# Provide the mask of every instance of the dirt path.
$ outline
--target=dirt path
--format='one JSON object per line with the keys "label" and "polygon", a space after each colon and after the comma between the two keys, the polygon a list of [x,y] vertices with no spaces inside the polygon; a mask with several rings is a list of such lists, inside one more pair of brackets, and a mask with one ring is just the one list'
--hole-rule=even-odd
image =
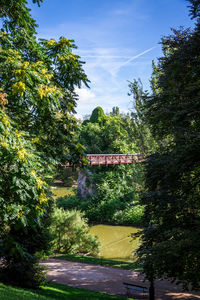
{"label": "dirt path", "polygon": [[[135,271],[121,269],[119,268],[107,267],[96,265],[74,262],[67,261],[51,258],[51,259],[41,262],[42,265],[46,266],[47,270],[47,279],[51,281],[75,287],[79,287],[96,291],[101,291],[109,294],[122,295],[126,296],[126,290],[123,286],[123,282],[133,283],[146,286],[148,287],[148,282],[143,283],[143,276],[141,276],[139,272]],[[156,285],[156,300],[183,299],[191,300],[200,299],[200,293],[197,294],[193,293],[182,293],[179,286],[174,285],[170,284],[166,279],[162,281],[157,281],[155,287]],[[135,294],[135,298],[142,298],[136,292]]]}

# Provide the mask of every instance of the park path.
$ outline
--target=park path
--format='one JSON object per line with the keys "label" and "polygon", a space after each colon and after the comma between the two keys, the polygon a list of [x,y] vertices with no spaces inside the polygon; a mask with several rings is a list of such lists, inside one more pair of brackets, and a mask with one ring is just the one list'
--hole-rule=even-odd
{"label": "park path", "polygon": [[[126,270],[119,268],[108,267],[96,265],[74,262],[50,258],[49,260],[43,261],[40,263],[47,268],[47,279],[54,282],[64,284],[75,287],[83,288],[95,291],[99,291],[104,292],[110,294],[117,295],[126,296],[126,290],[123,285],[123,281],[124,282],[132,283],[142,285],[148,287],[148,282],[143,282],[143,276],[139,272],[131,270]],[[191,293],[189,292],[185,293],[181,292],[180,287],[173,285],[166,280],[157,281],[155,285],[156,289],[156,300],[169,300],[176,299],[180,300],[184,299],[191,300],[195,300],[200,299],[200,293]],[[137,291],[134,296],[135,297],[140,299],[142,295],[137,294]],[[145,298],[148,299],[147,295]]]}

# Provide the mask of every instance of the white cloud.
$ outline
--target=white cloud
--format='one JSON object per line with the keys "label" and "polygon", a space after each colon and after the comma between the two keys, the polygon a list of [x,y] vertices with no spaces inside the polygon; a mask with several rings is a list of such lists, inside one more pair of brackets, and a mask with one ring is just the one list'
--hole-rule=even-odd
{"label": "white cloud", "polygon": [[77,119],[82,121],[83,120],[83,116],[82,115],[77,113],[76,115],[75,113],[75,116]]}
{"label": "white cloud", "polygon": [[84,88],[78,89],[80,88],[76,88],[75,91],[79,96],[79,101],[82,102],[86,102],[90,100],[95,98],[95,94],[92,92],[91,91],[91,90]]}

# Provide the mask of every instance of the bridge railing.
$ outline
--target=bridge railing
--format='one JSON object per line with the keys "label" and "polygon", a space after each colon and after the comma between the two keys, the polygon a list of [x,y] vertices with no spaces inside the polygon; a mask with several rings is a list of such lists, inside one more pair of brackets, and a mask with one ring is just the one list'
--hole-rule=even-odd
{"label": "bridge railing", "polygon": [[131,164],[139,161],[139,159],[138,154],[99,154],[101,155],[95,154],[88,154],[87,157],[89,161],[90,165],[105,165],[124,164]]}
{"label": "bridge railing", "polygon": [[[136,153],[134,154],[87,154],[87,158],[89,163],[89,165],[106,165],[125,164],[132,164],[136,162],[141,162],[142,158],[140,154]],[[69,163],[66,163],[66,164],[62,166],[67,167],[73,166]]]}

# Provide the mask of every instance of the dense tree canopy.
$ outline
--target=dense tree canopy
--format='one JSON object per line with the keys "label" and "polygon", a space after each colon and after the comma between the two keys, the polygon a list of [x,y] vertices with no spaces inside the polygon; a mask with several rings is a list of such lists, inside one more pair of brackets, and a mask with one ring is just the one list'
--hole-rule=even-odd
{"label": "dense tree canopy", "polygon": [[[199,189],[200,167],[199,155],[200,139],[199,135],[200,127],[200,87],[199,83],[200,69],[200,50],[199,46],[200,38],[199,18],[193,30],[173,30],[172,35],[162,39],[163,55],[154,67],[152,78],[152,95],[147,95],[142,107],[143,117],[150,128],[159,145],[159,149],[148,159],[145,165],[146,173],[146,191],[141,202],[145,208],[144,220],[146,225],[142,237],[143,242],[138,253],[143,262],[144,270],[148,279],[166,277],[180,281],[186,289],[191,284],[193,288],[200,288],[200,255],[199,251],[200,219]],[[199,1],[191,1],[191,11],[193,18],[198,17],[200,5]]]}
{"label": "dense tree canopy", "polygon": [[[134,210],[133,206],[137,205],[139,191],[142,185],[142,166],[138,163],[131,165],[90,166],[86,167],[91,177],[92,175],[92,182],[96,188],[95,193],[90,201],[89,207],[85,208],[87,217],[92,221],[106,222],[126,224],[134,223],[132,216],[134,215]],[[91,117],[87,122],[83,122],[80,141],[85,145],[85,149],[87,153],[112,154],[121,154],[136,153],[140,152],[137,141],[139,140],[132,135],[132,118],[128,115],[120,114],[119,109],[114,108],[110,115],[105,115],[101,107],[97,107],[92,113]],[[135,208],[141,217],[142,208]],[[135,223],[137,223],[139,218],[138,217]]]}
{"label": "dense tree canopy", "polygon": [[81,67],[81,63],[76,55],[72,54],[72,49],[75,47],[72,41],[62,37],[58,42],[52,39],[51,41],[43,40],[36,44],[37,55],[32,55],[29,48],[25,50],[18,47],[18,41],[21,37],[13,37],[2,30],[0,34],[0,40],[2,47],[0,50],[0,65],[2,70],[0,75],[2,92],[6,92],[8,103],[6,107],[6,112],[15,122],[15,126],[20,130],[28,131],[31,136],[32,140],[36,145],[39,151],[46,153],[48,157],[63,159],[70,153],[70,147],[73,148],[73,136],[77,128],[77,122],[72,114],[76,104],[77,96],[74,91],[75,86],[80,86],[82,82],[87,82],[87,79]]}
{"label": "dense tree canopy", "polygon": [[137,147],[134,142],[134,139],[130,139],[127,130],[125,120],[125,116],[121,115],[109,115],[105,116],[103,110],[98,107],[92,113],[90,120],[85,124],[84,122],[81,131],[81,143],[85,145],[87,154],[88,153],[134,153],[139,151]]}
{"label": "dense tree canopy", "polygon": [[12,281],[16,284],[31,286],[39,285],[41,281],[36,263],[36,252],[47,249],[48,236],[47,231],[51,198],[45,181],[58,164],[67,160],[78,163],[84,148],[77,140],[77,122],[73,115],[78,97],[75,92],[75,87],[80,87],[82,83],[87,85],[87,78],[82,68],[82,61],[72,52],[75,46],[73,41],[61,36],[57,43],[54,39],[48,40],[43,39],[38,42],[36,38],[36,24],[31,16],[25,0],[12,1],[2,0],[0,10],[0,17],[2,21],[2,27],[0,33],[0,160],[0,240],[1,246],[0,255],[3,259],[3,279]]}

